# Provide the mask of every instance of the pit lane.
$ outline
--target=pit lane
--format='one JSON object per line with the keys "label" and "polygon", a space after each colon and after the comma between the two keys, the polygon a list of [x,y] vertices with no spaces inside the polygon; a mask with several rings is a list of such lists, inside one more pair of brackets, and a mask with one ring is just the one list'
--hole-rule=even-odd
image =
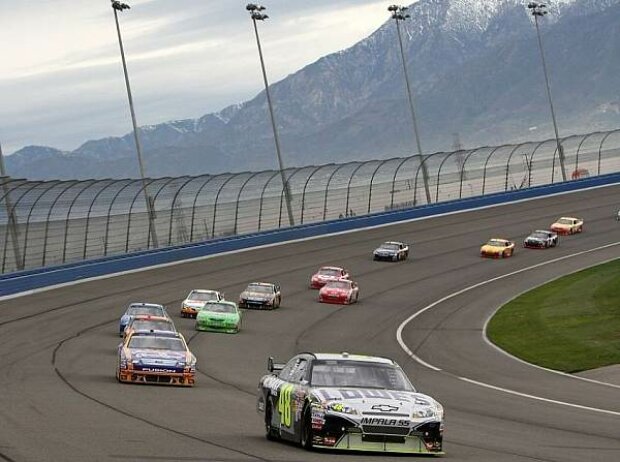
{"label": "pit lane", "polygon": [[[424,312],[403,330],[403,340],[416,355],[441,370],[432,370],[413,360],[400,347],[394,335],[402,321],[441,298],[480,282],[552,259],[620,241],[620,227],[614,218],[620,187],[615,186],[437,218],[225,256],[92,282],[4,301],[0,313],[0,363],[5,371],[0,378],[0,459],[20,461],[41,460],[173,460],[244,461],[385,460],[387,456],[308,453],[295,446],[268,442],[263,436],[261,421],[255,411],[255,389],[270,354],[284,360],[300,350],[344,351],[391,356],[403,366],[418,389],[439,399],[447,410],[445,459],[463,461],[611,461],[620,459],[620,417],[591,411],[587,407],[620,411],[617,389],[548,372],[517,362],[486,344],[482,329],[492,310],[517,294],[547,280],[620,255],[619,245],[536,268],[466,292]],[[197,386],[192,389],[117,384],[115,377],[118,318],[128,302],[151,301],[167,304],[179,329],[185,333],[198,360]],[[253,280],[279,281],[283,290],[283,307],[272,312],[246,311],[242,333],[236,335],[193,333],[193,321],[179,317],[180,302],[192,287],[222,289],[232,300]],[[513,259],[487,260],[478,258],[479,245],[491,237],[509,237],[520,241],[533,229],[547,226],[560,215],[582,215],[586,221],[583,235],[563,238],[555,250],[517,250]],[[321,264],[344,264],[360,284],[360,303],[348,307],[317,304],[317,292],[307,289],[309,277]],[[385,239],[413,243],[409,260],[399,263],[373,262],[371,251]],[[500,388],[541,397],[543,401],[503,392]],[[572,403],[582,407],[566,407],[553,401]]]}

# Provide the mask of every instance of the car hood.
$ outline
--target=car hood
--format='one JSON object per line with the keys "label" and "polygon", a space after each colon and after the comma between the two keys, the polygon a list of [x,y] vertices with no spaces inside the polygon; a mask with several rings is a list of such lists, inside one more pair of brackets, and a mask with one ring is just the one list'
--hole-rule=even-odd
{"label": "car hood", "polygon": [[186,306],[193,308],[201,308],[204,306],[205,302],[203,301],[189,300],[187,299],[182,303]]}
{"label": "car hood", "polygon": [[260,300],[271,300],[273,297],[273,295],[257,292],[245,291],[241,293],[241,298],[247,299]]}
{"label": "car hood", "polygon": [[486,244],[481,247],[481,251],[490,252],[499,252],[503,251],[504,248],[488,245],[487,246]]}
{"label": "car hood", "polygon": [[325,295],[333,296],[334,295],[347,295],[350,291],[350,289],[337,289],[327,288],[323,288],[320,290],[320,294]]}
{"label": "car hood", "polygon": [[239,319],[239,313],[220,313],[202,310],[197,316],[197,321],[220,320],[230,320],[234,321]]}
{"label": "car hood", "polygon": [[376,250],[375,248],[375,253],[388,254],[396,254],[398,250],[390,249],[377,248]]}
{"label": "car hood", "polygon": [[434,399],[421,393],[375,389],[349,388],[345,389],[333,388],[319,388],[312,391],[314,397],[325,404],[343,403],[354,408],[359,414],[364,415],[387,417],[391,416],[398,417],[411,417],[417,411],[431,408],[436,411],[439,405]]}
{"label": "car hood", "polygon": [[138,360],[142,362],[146,362],[173,361],[177,362],[178,361],[185,362],[187,357],[186,352],[180,351],[165,350],[145,349],[129,349],[132,361]]}

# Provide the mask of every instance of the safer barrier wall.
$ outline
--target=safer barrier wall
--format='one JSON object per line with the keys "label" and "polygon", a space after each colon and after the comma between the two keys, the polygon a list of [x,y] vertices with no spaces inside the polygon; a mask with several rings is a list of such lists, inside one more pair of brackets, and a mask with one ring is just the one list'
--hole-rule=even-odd
{"label": "safer barrier wall", "polygon": [[[148,179],[144,185],[140,180],[30,181],[0,177],[0,274],[147,250],[154,247],[153,233],[161,247],[216,240],[220,238],[289,227],[288,216],[281,175],[276,171],[262,171],[188,177]],[[423,157],[415,156],[288,169],[284,173],[291,195],[292,216],[295,224],[306,224],[479,196],[561,182],[564,177],[555,139],[544,141],[429,154]],[[620,130],[563,138],[562,143],[564,154],[564,173],[568,180],[620,171]],[[152,234],[144,198],[145,188],[152,201],[155,214]],[[429,177],[422,177],[425,169]]]}
{"label": "safer barrier wall", "polygon": [[620,174],[617,173],[545,186],[492,194],[480,197],[456,200],[409,209],[378,213],[360,217],[343,218],[331,221],[233,237],[215,239],[201,244],[186,245],[93,260],[88,262],[44,268],[38,270],[18,272],[0,276],[0,296],[12,294],[47,286],[75,281],[163,264],[260,246],[307,238],[399,222],[453,212],[469,210],[480,207],[511,202],[524,199],[542,197],[552,194],[573,191],[593,187],[620,183]]}

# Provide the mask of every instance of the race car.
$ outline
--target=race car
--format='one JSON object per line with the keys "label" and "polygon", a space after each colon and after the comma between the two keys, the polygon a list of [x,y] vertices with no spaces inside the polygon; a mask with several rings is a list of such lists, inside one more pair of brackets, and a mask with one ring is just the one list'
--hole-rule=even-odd
{"label": "race car", "polygon": [[268,363],[268,374],[261,377],[258,388],[257,409],[264,417],[266,435],[268,439],[282,439],[300,444],[307,449],[324,448],[339,450],[425,454],[442,454],[444,411],[440,403],[429,396],[417,392],[401,368],[392,359],[348,354],[300,353],[285,364],[278,364],[270,357]]}
{"label": "race car", "polygon": [[568,235],[582,232],[584,223],[583,219],[568,217],[562,217],[551,225],[550,229],[560,235]]}
{"label": "race car", "polygon": [[123,337],[125,328],[134,316],[141,315],[159,316],[171,319],[163,305],[148,303],[131,303],[124,314],[121,316],[119,327],[119,333],[121,337]]}
{"label": "race car", "polygon": [[324,266],[319,269],[311,278],[310,284],[310,288],[315,289],[319,289],[323,286],[330,281],[334,281],[342,279],[349,279],[350,275],[348,271],[344,268],[328,266]]}
{"label": "race car", "polygon": [[342,280],[327,282],[319,291],[318,301],[322,303],[349,304],[355,303],[358,301],[359,293],[359,288],[357,282],[344,279]]}
{"label": "race car", "polygon": [[399,261],[408,259],[409,250],[409,246],[401,242],[395,242],[389,241],[384,243],[373,251],[373,260],[380,260]]}
{"label": "race car", "polygon": [[121,382],[146,383],[188,386],[193,386],[195,382],[195,371],[196,359],[189,349],[182,335],[178,333],[167,333],[133,332],[127,336],[119,346],[118,353],[117,379]]}
{"label": "race car", "polygon": [[620,209],[616,214],[615,216],[616,220],[616,221],[620,221]]}
{"label": "race car", "polygon": [[544,230],[536,230],[529,235],[523,242],[523,246],[527,248],[543,248],[556,247],[559,243],[559,239],[558,234],[552,231]]}
{"label": "race car", "polygon": [[515,247],[515,243],[511,241],[504,239],[499,239],[495,238],[489,240],[486,244],[482,245],[480,251],[480,255],[483,257],[506,258],[512,256],[514,252]]}
{"label": "race car", "polygon": [[193,289],[182,303],[181,312],[181,317],[191,317],[195,318],[197,313],[198,313],[206,301],[219,301],[224,299],[224,296],[220,292],[213,290]]}
{"label": "race car", "polygon": [[237,306],[234,302],[226,301],[210,301],[205,303],[203,308],[198,314],[196,318],[195,329],[201,331],[214,331],[230,333],[239,333],[241,326],[241,314]]}
{"label": "race car", "polygon": [[173,333],[177,332],[175,325],[171,319],[164,317],[145,315],[137,315],[132,318],[126,327],[123,334],[124,337],[134,332],[161,333]]}
{"label": "race car", "polygon": [[240,295],[238,304],[240,308],[274,309],[279,307],[281,303],[281,290],[279,284],[260,282],[254,282],[249,284],[246,288]]}

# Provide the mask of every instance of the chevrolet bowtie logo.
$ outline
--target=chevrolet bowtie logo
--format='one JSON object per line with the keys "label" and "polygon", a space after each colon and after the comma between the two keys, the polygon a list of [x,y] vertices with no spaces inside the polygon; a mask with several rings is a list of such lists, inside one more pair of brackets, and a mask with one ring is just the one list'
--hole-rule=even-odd
{"label": "chevrolet bowtie logo", "polygon": [[384,404],[380,404],[382,405],[373,405],[371,409],[383,412],[391,412],[396,411],[400,408],[397,406],[388,405]]}

